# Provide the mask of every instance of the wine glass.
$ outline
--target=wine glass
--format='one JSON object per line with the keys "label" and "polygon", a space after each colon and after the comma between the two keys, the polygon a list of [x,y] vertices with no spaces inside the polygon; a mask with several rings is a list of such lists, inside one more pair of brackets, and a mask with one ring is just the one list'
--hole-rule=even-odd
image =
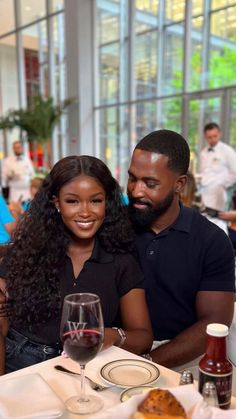
{"label": "wine glass", "polygon": [[69,411],[76,414],[88,414],[93,413],[101,409],[103,405],[102,399],[93,395],[85,395],[85,369],[86,363],[93,359],[100,350],[104,339],[104,329],[102,313],[99,296],[89,293],[77,293],[68,295],[64,299],[61,322],[60,333],[61,339],[64,344],[64,349],[66,353],[72,360],[76,361],[80,364],[81,376],[81,390],[80,395],[69,398],[66,402],[66,406]]}

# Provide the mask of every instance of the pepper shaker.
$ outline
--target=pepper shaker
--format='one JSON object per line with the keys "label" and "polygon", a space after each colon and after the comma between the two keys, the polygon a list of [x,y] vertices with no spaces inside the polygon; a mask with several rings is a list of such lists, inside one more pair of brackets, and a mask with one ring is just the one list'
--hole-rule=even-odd
{"label": "pepper shaker", "polygon": [[193,375],[191,371],[189,370],[183,370],[181,374],[179,385],[184,385],[193,383],[194,379],[193,381]]}
{"label": "pepper shaker", "polygon": [[218,399],[216,387],[214,382],[212,381],[207,381],[209,382],[205,382],[202,389],[202,395],[205,401],[209,406],[213,406],[217,407],[218,405]]}

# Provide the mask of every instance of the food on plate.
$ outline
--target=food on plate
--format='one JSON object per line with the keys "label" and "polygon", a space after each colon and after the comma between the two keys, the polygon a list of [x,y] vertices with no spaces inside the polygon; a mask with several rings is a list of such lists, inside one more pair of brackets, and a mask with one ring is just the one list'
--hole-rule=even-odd
{"label": "food on plate", "polygon": [[184,409],[182,406],[172,393],[167,390],[159,389],[152,389],[149,393],[145,399],[140,403],[138,407],[138,411],[132,415],[130,419],[187,419],[187,417]]}

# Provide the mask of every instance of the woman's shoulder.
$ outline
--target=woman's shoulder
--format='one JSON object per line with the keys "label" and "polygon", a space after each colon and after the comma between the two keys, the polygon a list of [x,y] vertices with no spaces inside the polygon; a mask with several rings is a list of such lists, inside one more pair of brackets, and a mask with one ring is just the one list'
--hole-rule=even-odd
{"label": "woman's shoulder", "polygon": [[120,272],[133,273],[137,274],[141,273],[141,270],[138,258],[135,254],[127,252],[128,253],[120,254],[118,253],[114,255],[114,265],[116,269]]}
{"label": "woman's shoulder", "polygon": [[117,252],[113,254],[114,259],[119,262],[122,263],[137,263],[137,258],[135,254],[135,253],[130,252],[122,253]]}

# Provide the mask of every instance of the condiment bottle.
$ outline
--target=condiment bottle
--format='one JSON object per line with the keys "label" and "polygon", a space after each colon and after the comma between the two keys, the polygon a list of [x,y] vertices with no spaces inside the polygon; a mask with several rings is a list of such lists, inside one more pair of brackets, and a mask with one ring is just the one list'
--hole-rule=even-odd
{"label": "condiment bottle", "polygon": [[219,407],[223,409],[227,409],[230,407],[232,386],[232,365],[226,355],[226,337],[228,334],[228,327],[224,324],[213,323],[208,325],[206,330],[207,334],[206,350],[205,354],[199,363],[199,390],[201,394],[205,382],[210,381],[215,383],[217,394]]}

